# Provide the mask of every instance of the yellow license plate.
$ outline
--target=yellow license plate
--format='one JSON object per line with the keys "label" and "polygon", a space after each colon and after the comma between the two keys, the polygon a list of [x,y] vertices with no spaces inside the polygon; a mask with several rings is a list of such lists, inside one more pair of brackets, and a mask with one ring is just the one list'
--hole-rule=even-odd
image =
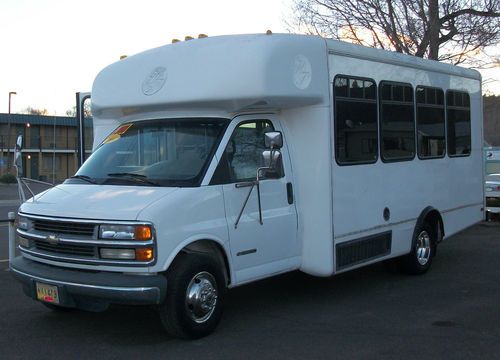
{"label": "yellow license plate", "polygon": [[36,286],[37,298],[38,300],[46,302],[55,304],[59,304],[59,299],[58,288],[55,286],[50,285],[37,282],[36,281]]}

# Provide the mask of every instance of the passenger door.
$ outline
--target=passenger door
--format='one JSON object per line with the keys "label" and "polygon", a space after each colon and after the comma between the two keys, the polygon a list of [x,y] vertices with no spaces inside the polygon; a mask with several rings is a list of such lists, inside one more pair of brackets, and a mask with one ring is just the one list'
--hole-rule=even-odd
{"label": "passenger door", "polygon": [[[221,156],[212,182],[222,184],[233,267],[237,283],[245,282],[298,267],[297,216],[293,194],[293,183],[286,141],[281,151],[284,174],[281,178],[264,178],[259,183],[262,214],[262,225],[260,221],[259,206],[256,185],[251,191],[246,206],[242,209],[256,176],[258,168],[262,166],[261,155],[264,150],[264,133],[271,131],[281,131],[278,120],[262,119],[253,119],[241,116],[232,127],[232,133]],[[240,211],[241,217],[236,225]]]}

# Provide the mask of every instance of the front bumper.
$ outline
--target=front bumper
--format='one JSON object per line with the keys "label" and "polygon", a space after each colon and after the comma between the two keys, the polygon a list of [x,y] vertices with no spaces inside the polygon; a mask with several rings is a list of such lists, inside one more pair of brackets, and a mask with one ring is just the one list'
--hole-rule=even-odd
{"label": "front bumper", "polygon": [[167,279],[162,275],[129,275],[121,273],[84,271],[57,267],[40,263],[26,259],[21,256],[13,260],[10,266],[13,276],[23,284],[23,289],[26,295],[36,300],[36,282],[57,286],[59,295],[59,306],[79,308],[89,310],[104,310],[110,303],[147,305],[162,303],[166,295]]}

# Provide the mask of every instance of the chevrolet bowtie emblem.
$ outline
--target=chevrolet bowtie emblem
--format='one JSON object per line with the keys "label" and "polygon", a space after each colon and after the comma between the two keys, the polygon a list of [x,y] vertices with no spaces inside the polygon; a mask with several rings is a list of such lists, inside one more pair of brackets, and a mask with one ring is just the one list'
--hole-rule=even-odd
{"label": "chevrolet bowtie emblem", "polygon": [[53,245],[57,245],[59,242],[59,237],[57,235],[53,234],[46,236],[46,239],[49,243]]}

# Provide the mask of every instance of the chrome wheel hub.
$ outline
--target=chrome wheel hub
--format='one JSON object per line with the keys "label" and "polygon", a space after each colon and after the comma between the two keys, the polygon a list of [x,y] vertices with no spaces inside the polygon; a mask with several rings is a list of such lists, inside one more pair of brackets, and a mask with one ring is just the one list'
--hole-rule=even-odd
{"label": "chrome wheel hub", "polygon": [[192,320],[198,323],[202,323],[208,320],[215,310],[218,296],[215,278],[209,272],[200,272],[193,277],[187,287],[185,303],[187,311]]}
{"label": "chrome wheel hub", "polygon": [[416,254],[419,264],[423,266],[426,265],[430,258],[431,252],[431,242],[429,234],[425,231],[422,231],[418,236],[416,244]]}

